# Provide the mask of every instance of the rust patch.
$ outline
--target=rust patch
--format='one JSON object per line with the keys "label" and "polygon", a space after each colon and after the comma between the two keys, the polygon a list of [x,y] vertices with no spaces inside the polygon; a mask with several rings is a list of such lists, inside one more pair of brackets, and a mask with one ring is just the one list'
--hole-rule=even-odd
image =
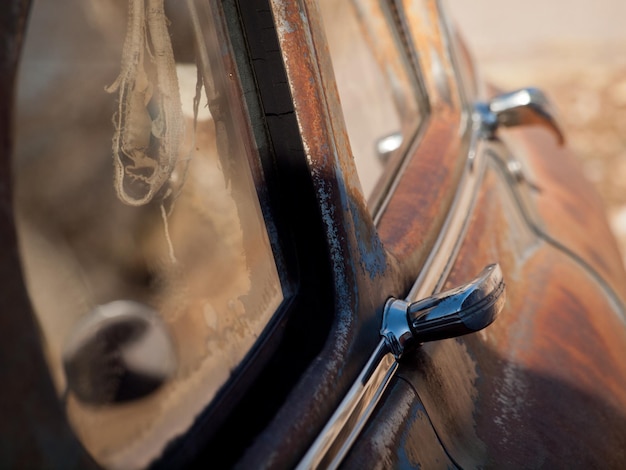
{"label": "rust patch", "polygon": [[592,186],[584,177],[569,149],[557,145],[552,136],[540,129],[503,129],[501,133],[503,141],[511,150],[514,156],[521,159],[529,169],[533,181],[540,184],[542,191],[532,193],[537,213],[541,218],[540,222],[550,236],[578,255],[604,278],[616,292],[624,303],[626,299],[626,276],[617,244],[611,233],[605,214],[603,204]]}
{"label": "rust patch", "polygon": [[390,252],[406,266],[411,266],[411,275],[415,275],[416,267],[421,266],[440,230],[455,193],[451,189],[457,186],[462,172],[464,160],[460,156],[462,148],[458,131],[459,113],[432,117],[418,147],[412,155],[398,182],[394,193],[379,221],[378,228],[380,236],[386,248]]}
{"label": "rust patch", "polygon": [[[506,195],[505,182],[491,170],[484,180],[474,216],[447,284],[451,286],[463,282],[489,262],[499,261],[507,284],[507,305],[497,321],[481,334],[465,336],[461,341],[477,365],[476,396],[473,402],[474,425],[446,428],[441,422],[451,418],[439,404],[460,400],[455,390],[433,395],[432,388],[458,374],[467,375],[441,351],[448,351],[456,342],[449,341],[423,349],[436,367],[415,368],[410,378],[424,402],[436,428],[451,455],[464,466],[517,467],[551,467],[565,465],[620,467],[623,463],[626,439],[626,365],[621,357],[626,349],[626,332],[622,320],[596,282],[580,266],[549,244],[539,241],[519,256],[514,225],[510,224],[510,213],[518,209]],[[478,458],[466,450],[485,444],[487,455]],[[437,399],[429,405],[428,396],[433,396]],[[549,180],[540,182],[548,187]]]}

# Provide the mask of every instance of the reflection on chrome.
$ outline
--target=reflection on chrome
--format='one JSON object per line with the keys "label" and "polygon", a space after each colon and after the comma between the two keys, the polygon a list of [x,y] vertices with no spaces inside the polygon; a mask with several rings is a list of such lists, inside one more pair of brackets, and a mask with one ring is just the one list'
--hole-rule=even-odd
{"label": "reflection on chrome", "polygon": [[355,383],[350,390],[299,464],[297,470],[324,468],[329,469],[337,468],[345,456],[375,408],[399,364],[388,348],[387,342],[383,340],[379,344]]}
{"label": "reflection on chrome", "polygon": [[174,347],[165,325],[156,311],[142,304],[131,301],[115,301],[108,304],[97,307],[77,324],[66,343],[63,355],[63,364],[67,380],[68,393],[73,393],[82,402],[94,405],[125,402],[142,398],[154,391],[174,374],[176,363]]}
{"label": "reflection on chrome", "polygon": [[401,147],[403,140],[403,135],[399,132],[395,132],[393,133],[381,138],[376,141],[376,152],[379,159],[382,163],[386,163],[391,155],[397,150]]}

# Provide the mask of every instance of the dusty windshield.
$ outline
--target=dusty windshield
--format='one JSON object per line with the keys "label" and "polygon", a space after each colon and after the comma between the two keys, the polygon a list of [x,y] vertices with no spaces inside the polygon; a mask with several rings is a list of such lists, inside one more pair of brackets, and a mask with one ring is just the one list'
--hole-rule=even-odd
{"label": "dusty windshield", "polygon": [[52,375],[72,426],[90,453],[103,465],[119,468],[141,467],[162,453],[167,443],[187,429],[223,386],[257,339],[284,298],[256,193],[251,161],[256,157],[234,81],[229,54],[217,15],[217,2],[146,0],[58,0],[34,2],[19,74],[14,161],[15,207],[23,265],[30,295],[38,318]]}

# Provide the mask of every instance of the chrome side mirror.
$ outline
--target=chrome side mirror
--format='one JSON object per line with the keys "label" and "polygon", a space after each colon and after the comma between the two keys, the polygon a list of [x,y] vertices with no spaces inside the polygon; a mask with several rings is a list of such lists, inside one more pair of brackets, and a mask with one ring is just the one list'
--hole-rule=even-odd
{"label": "chrome side mirror", "polygon": [[381,333],[392,353],[399,359],[406,351],[421,343],[455,337],[479,331],[492,323],[505,304],[505,285],[499,264],[492,264],[484,269],[474,280],[462,286],[445,291],[412,303],[397,299],[390,299],[385,308]]}
{"label": "chrome side mirror", "polygon": [[497,263],[487,267],[471,282],[415,302],[410,302],[393,298],[387,301],[383,314],[383,324],[380,332],[382,339],[352,387],[296,468],[300,470],[324,468],[329,469],[337,468],[374,410],[398,367],[398,361],[403,355],[423,342],[445,339],[479,331],[492,323],[503,308],[505,301],[505,285],[501,269]]}
{"label": "chrome side mirror", "polygon": [[536,88],[529,87],[496,96],[487,103],[482,102],[475,105],[475,111],[485,132],[489,137],[493,138],[500,127],[513,127],[529,125],[538,125],[544,127],[555,135],[560,146],[564,144],[564,136],[556,118],[556,114],[550,102],[544,93]]}
{"label": "chrome side mirror", "polygon": [[385,136],[378,139],[375,144],[376,152],[378,158],[381,163],[386,164],[392,154],[401,147],[403,141],[403,137],[401,132],[396,132]]}

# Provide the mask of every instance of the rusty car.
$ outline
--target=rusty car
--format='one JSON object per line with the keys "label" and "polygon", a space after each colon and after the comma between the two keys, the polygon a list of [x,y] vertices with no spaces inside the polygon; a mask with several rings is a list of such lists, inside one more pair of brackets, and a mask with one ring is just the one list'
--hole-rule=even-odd
{"label": "rusty car", "polygon": [[502,91],[485,84],[441,0],[4,0],[0,6],[0,136],[0,287],[1,466],[15,468],[302,468],[625,468],[626,457],[626,274],[599,197],[577,167],[550,101],[537,87]]}

